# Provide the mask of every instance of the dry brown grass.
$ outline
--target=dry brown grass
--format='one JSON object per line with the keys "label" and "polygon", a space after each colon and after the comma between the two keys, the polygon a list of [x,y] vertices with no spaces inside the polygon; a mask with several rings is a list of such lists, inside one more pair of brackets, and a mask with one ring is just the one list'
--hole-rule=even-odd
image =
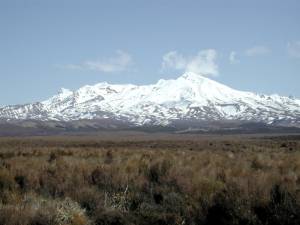
{"label": "dry brown grass", "polygon": [[122,224],[286,224],[299,224],[300,194],[300,140],[284,138],[278,139],[223,138],[192,138],[165,140],[111,141],[88,137],[66,137],[54,138],[0,138],[0,224]]}

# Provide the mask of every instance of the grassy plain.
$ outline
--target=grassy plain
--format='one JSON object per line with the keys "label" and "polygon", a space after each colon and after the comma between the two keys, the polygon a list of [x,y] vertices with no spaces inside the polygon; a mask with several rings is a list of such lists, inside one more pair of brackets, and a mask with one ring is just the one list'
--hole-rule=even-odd
{"label": "grassy plain", "polygon": [[119,133],[102,133],[96,136],[0,138],[0,225],[43,225],[60,224],[81,225],[85,224],[106,225],[125,225],[129,224],[140,225],[159,225],[186,224],[221,225],[230,224],[293,225],[300,224],[300,136],[295,135],[287,136],[238,136],[172,135],[163,134]]}

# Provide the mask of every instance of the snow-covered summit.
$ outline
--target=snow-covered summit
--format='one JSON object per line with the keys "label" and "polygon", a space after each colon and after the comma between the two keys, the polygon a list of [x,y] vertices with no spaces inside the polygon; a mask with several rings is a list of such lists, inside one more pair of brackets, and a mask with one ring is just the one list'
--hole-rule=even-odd
{"label": "snow-covered summit", "polygon": [[294,98],[284,97],[276,95],[262,95],[236,90],[203,76],[189,72],[173,80],[159,80],[156,84],[139,86],[130,84],[120,85],[109,84],[105,82],[92,85],[86,85],[74,91],[62,89],[55,95],[47,100],[38,103],[14,106],[7,106],[0,109],[0,118],[3,120],[23,120],[28,119],[66,121],[86,119],[109,119],[124,120],[135,125],[142,125],[146,124],[157,125],[168,125],[175,121],[187,120],[208,121],[218,121],[222,120],[262,122],[269,124],[282,124],[290,126],[300,126],[300,100]]}

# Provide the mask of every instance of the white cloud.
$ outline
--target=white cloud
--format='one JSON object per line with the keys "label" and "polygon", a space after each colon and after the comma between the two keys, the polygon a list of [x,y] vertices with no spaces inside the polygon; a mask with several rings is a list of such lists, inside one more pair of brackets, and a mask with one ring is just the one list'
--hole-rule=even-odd
{"label": "white cloud", "polygon": [[234,51],[231,51],[229,55],[229,60],[231,64],[235,64],[240,62],[239,61],[236,56],[238,54]]}
{"label": "white cloud", "polygon": [[127,70],[133,63],[133,61],[131,55],[123,51],[119,50],[116,52],[116,56],[105,59],[92,60],[88,60],[80,64],[69,64],[64,66],[64,68],[71,69],[76,69],[91,70],[109,73],[120,72]]}
{"label": "white cloud", "polygon": [[294,42],[289,42],[287,46],[287,50],[289,55],[292,57],[296,58],[300,58],[300,41],[296,41]]}
{"label": "white cloud", "polygon": [[218,74],[218,66],[216,63],[217,54],[216,50],[212,49],[206,49],[208,50],[203,50],[199,52],[194,56],[190,56],[186,57],[180,54],[175,51],[173,51],[166,53],[163,57],[162,68],[163,70],[167,69],[171,69],[182,70],[186,72],[192,72],[207,76],[217,76]]}
{"label": "white cloud", "polygon": [[253,46],[255,47],[250,48],[245,51],[245,54],[248,56],[252,56],[265,55],[271,52],[271,51],[268,47],[264,46]]}

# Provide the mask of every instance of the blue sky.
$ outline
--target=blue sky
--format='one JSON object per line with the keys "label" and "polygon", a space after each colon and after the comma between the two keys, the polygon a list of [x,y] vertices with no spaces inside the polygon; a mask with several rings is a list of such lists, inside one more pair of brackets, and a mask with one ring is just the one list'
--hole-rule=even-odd
{"label": "blue sky", "polygon": [[0,0],[0,105],[15,104],[43,100],[53,95],[62,87],[75,89],[86,84],[92,84],[100,82],[146,84],[154,83],[159,79],[176,78],[186,70],[204,71],[211,78],[237,89],[269,94],[275,93],[300,97],[300,0],[266,0],[232,1],[212,0],[208,1],[174,0],[118,0],[97,1],[87,0]]}

